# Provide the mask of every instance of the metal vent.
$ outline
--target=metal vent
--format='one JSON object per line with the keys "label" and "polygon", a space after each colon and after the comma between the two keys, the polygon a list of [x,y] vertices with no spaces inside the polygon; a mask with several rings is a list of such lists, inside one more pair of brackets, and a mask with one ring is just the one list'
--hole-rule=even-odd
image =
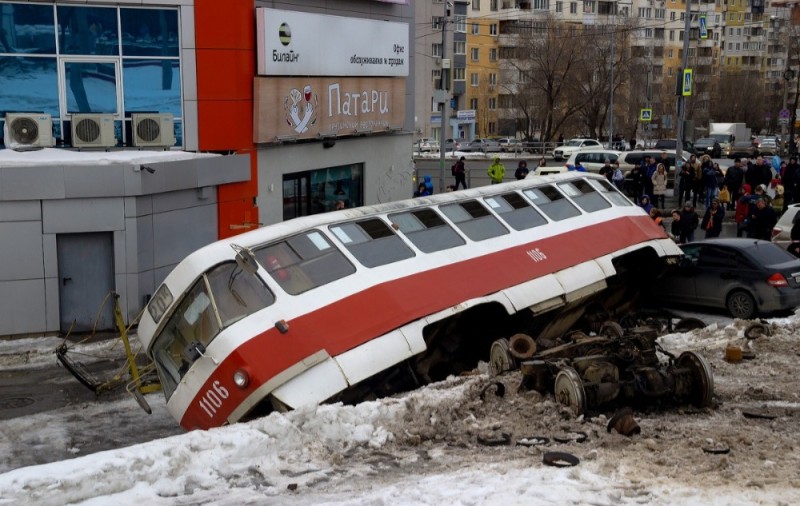
{"label": "metal vent", "polygon": [[161,127],[160,123],[153,119],[148,117],[139,121],[136,126],[136,134],[141,140],[149,143],[156,142],[159,138],[161,134]]}
{"label": "metal vent", "polygon": [[79,140],[85,143],[95,143],[100,136],[100,126],[96,120],[89,118],[85,118],[77,121],[74,131]]}
{"label": "metal vent", "polygon": [[18,117],[11,122],[9,127],[11,134],[15,141],[24,144],[33,144],[39,139],[39,127],[37,121],[29,117]]}

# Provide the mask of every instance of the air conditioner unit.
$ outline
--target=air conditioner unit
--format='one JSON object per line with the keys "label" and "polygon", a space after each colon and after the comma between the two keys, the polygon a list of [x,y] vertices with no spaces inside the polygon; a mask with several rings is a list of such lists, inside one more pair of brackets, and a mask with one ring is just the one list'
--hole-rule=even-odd
{"label": "air conditioner unit", "polygon": [[4,143],[7,148],[16,150],[37,149],[45,147],[51,147],[55,145],[55,139],[53,135],[53,125],[51,116],[48,114],[36,113],[7,113],[5,116],[5,130]]}
{"label": "air conditioner unit", "polygon": [[107,148],[115,146],[117,142],[115,135],[115,131],[114,116],[110,114],[72,114],[71,121],[72,145],[79,148]]}
{"label": "air conditioner unit", "polygon": [[173,115],[170,113],[157,113],[153,114],[131,114],[132,126],[132,142],[134,146],[141,147],[159,147],[168,148],[175,144]]}

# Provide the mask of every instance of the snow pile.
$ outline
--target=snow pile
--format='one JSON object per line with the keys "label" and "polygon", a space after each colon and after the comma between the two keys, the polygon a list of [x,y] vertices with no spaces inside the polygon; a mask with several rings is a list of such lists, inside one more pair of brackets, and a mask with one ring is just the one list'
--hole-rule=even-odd
{"label": "snow pile", "polygon": [[[642,433],[629,438],[605,429],[611,412],[594,412],[577,419],[560,409],[551,396],[518,388],[522,377],[516,372],[494,379],[484,374],[450,379],[401,396],[349,406],[335,404],[311,407],[205,432],[198,431],[39,466],[23,467],[0,474],[0,504],[207,504],[443,504],[707,504],[796,504],[800,495],[800,454],[796,442],[800,434],[800,395],[796,380],[800,317],[769,321],[771,335],[751,341],[755,358],[734,364],[723,361],[726,346],[745,343],[744,331],[751,322],[719,322],[699,331],[662,336],[661,345],[676,354],[687,349],[701,351],[714,370],[716,406],[712,409],[660,406],[634,412]],[[90,430],[100,439],[105,431],[136,431],[167,416],[160,394],[149,395],[154,415],[125,418],[124,410],[137,411],[131,399],[0,423],[0,451],[10,459],[22,454],[28,443],[15,441],[26,432],[40,435],[36,452],[46,452],[50,436],[66,442],[72,430]],[[551,468],[541,462],[545,451],[568,451],[582,460],[575,468]],[[514,444],[521,439],[548,438],[549,444],[529,447]],[[484,389],[499,380],[507,388],[504,398]],[[507,435],[511,444],[495,446],[485,443]],[[87,447],[75,442],[73,453],[84,453]],[[768,418],[748,418],[754,412]],[[574,435],[585,434],[583,443]],[[727,453],[703,451],[727,449]]]}
{"label": "snow pile", "polygon": [[216,157],[221,155],[173,150],[150,151],[134,149],[124,150],[100,151],[92,150],[82,151],[59,148],[45,148],[37,150],[17,151],[13,149],[0,149],[0,167],[13,167],[43,165],[99,165],[122,164],[140,164],[186,160],[200,158]]}

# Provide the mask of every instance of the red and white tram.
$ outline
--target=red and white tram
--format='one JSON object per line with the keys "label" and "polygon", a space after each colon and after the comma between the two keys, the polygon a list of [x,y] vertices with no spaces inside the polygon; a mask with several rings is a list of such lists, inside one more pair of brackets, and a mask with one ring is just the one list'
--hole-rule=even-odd
{"label": "red and white tram", "polygon": [[623,310],[637,296],[637,286],[656,275],[665,259],[680,256],[680,250],[658,225],[599,175],[569,172],[561,174],[294,219],[210,244],[189,255],[170,273],[151,299],[139,325],[138,336],[156,365],[170,411],[185,429],[217,427],[270,412],[333,399],[349,401],[378,396],[433,381],[474,367],[480,359],[486,359],[493,340],[523,331],[538,336],[561,335],[595,306],[614,313]]}

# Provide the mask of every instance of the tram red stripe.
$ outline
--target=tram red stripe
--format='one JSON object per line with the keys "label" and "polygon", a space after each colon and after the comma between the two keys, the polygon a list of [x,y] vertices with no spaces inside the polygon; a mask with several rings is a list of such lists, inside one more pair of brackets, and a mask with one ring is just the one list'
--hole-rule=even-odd
{"label": "tram red stripe", "polygon": [[[412,321],[447,308],[466,300],[493,293],[538,277],[555,272],[648,240],[666,238],[665,233],[646,216],[619,218],[480,257],[469,259],[374,286],[322,308],[289,321],[290,332],[281,335],[268,321],[269,329],[244,343],[218,366],[188,407],[180,423],[185,429],[221,426],[233,410],[256,388],[297,362],[323,349],[333,357]],[[219,381],[231,393],[211,419],[200,406],[199,401],[215,381]],[[233,373],[244,365],[251,365],[251,386],[244,392],[235,387],[231,380]],[[547,258],[536,263],[526,252],[537,247]]]}

